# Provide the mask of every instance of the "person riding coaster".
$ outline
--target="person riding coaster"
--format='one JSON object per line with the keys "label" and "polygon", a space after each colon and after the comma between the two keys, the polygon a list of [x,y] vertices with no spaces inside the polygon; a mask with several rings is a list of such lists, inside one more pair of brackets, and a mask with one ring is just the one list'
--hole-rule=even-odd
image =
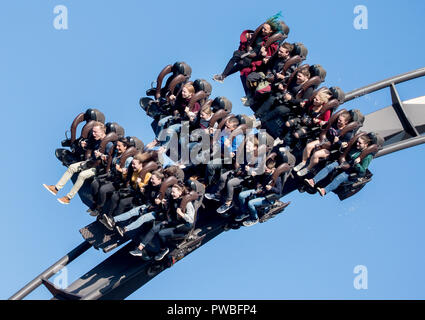
{"label": "person riding coaster", "polygon": [[[327,126],[321,133],[319,138],[307,144],[303,152],[302,160],[294,169],[298,176],[302,177],[308,174],[313,167],[314,167],[322,160],[328,159],[331,154],[336,154],[338,151],[342,153],[344,149],[348,146],[348,143],[354,135],[358,129],[362,126],[364,118],[358,110],[350,110],[350,112],[344,109],[342,109],[333,115],[329,121]],[[309,160],[308,166],[307,164],[307,160]]]}
{"label": "person riding coaster", "polygon": [[[274,175],[276,168],[276,161],[270,157],[266,162],[265,165],[264,173],[255,177],[257,184],[256,188],[247,190],[241,192],[238,197],[241,210],[241,214],[235,217],[235,221],[240,222],[247,218],[250,218],[242,223],[245,226],[251,226],[259,222],[258,215],[256,207],[258,206],[271,205],[272,204],[267,195],[273,195],[273,199],[279,199],[282,193],[283,187],[281,173],[283,172],[278,172],[278,174]],[[281,166],[287,171],[291,168],[285,164]]]}
{"label": "person riding coaster", "polygon": [[109,199],[102,208],[101,207],[98,213],[105,214],[111,218],[129,210],[133,207],[143,203],[143,196],[144,188],[148,183],[151,176],[151,172],[158,168],[154,153],[145,152],[143,153],[140,152],[134,156],[131,164],[125,176],[125,186],[120,188],[116,191],[114,191]]}
{"label": "person riding coaster", "polygon": [[[320,195],[323,196],[336,189],[341,185],[345,183],[350,183],[352,184],[365,176],[371,161],[378,150],[378,145],[372,143],[371,133],[367,134],[364,131],[354,136],[343,155],[342,154],[338,161],[332,162],[319,171],[312,179],[303,179],[311,188],[316,188]],[[316,186],[330,174],[333,174],[331,181],[326,187]]]}
{"label": "person riding coaster", "polygon": [[277,51],[263,67],[251,73],[247,77],[247,84],[248,92],[247,96],[241,99],[245,106],[250,106],[255,109],[254,104],[261,105],[267,98],[271,92],[274,85],[280,83],[286,83],[292,73],[296,70],[301,59],[292,59],[292,55],[295,50],[293,44],[287,43],[285,42],[279,46]]}
{"label": "person riding coaster", "polygon": [[153,242],[154,248],[158,249],[155,258],[156,261],[160,261],[170,252],[167,240],[174,237],[179,236],[183,233],[189,232],[193,227],[195,220],[195,210],[191,201],[183,201],[183,199],[188,193],[186,187],[181,183],[175,183],[171,189],[171,197],[168,204],[168,209],[162,220],[156,220],[153,222],[153,226],[146,234],[142,236],[140,243],[136,249],[129,253],[135,256],[143,256],[144,254],[143,250],[147,244]]}
{"label": "person riding coaster", "polygon": [[[85,160],[85,154],[86,150],[81,146],[81,142],[85,141],[85,143],[93,140],[91,132],[96,121],[103,123],[105,123],[105,118],[104,114],[97,109],[89,108],[83,113],[78,114],[74,119],[71,125],[70,132],[72,136],[68,138],[66,131],[66,139],[61,142],[62,147],[69,147],[70,149],[59,148],[55,150],[55,154],[57,158],[61,161],[63,165],[67,167],[73,163],[78,162]],[[76,132],[78,125],[84,121],[87,123],[82,127],[80,136],[81,137],[77,138]]]}
{"label": "person riding coaster", "polygon": [[72,177],[76,173],[78,173],[78,178],[68,194],[63,197],[58,199],[59,202],[63,204],[69,204],[71,200],[78,192],[86,180],[93,177],[102,169],[104,162],[107,158],[107,154],[113,145],[113,141],[117,141],[118,137],[115,133],[110,133],[106,136],[106,129],[104,124],[100,122],[95,122],[92,130],[93,142],[89,144],[85,141],[81,141],[81,145],[86,151],[87,160],[82,161],[71,164],[58,182],[54,185],[50,185],[42,184],[48,191],[54,195],[58,193]]}
{"label": "person riding coaster", "polygon": [[290,116],[284,125],[289,129],[283,140],[284,142],[284,146],[292,150],[294,143],[294,138],[297,141],[308,136],[309,133],[316,129],[317,134],[319,133],[318,129],[325,126],[330,118],[331,114],[331,108],[328,108],[327,105],[331,96],[331,92],[325,87],[315,92],[309,100],[303,107],[304,114]]}
{"label": "person riding coaster", "polygon": [[[87,211],[93,216],[98,216],[100,208],[102,208],[106,202],[107,198],[118,188],[127,172],[128,168],[133,160],[133,156],[138,152],[136,148],[130,146],[130,141],[126,138],[121,138],[116,141],[115,146],[111,150],[109,156],[108,154],[106,173],[101,175],[96,175],[91,184],[91,190],[93,201],[93,203]],[[124,164],[120,163],[123,158]]]}
{"label": "person riding coaster", "polygon": [[[149,182],[143,193],[144,195],[143,204],[135,207],[128,211],[112,218],[104,214],[100,222],[106,226],[110,230],[116,229],[122,238],[128,232],[140,228],[143,224],[158,218],[156,213],[159,209],[160,201],[157,197],[159,193],[161,184],[164,180],[164,176],[160,169],[152,172]],[[138,219],[123,227],[116,225],[118,223],[122,223],[138,216]]]}

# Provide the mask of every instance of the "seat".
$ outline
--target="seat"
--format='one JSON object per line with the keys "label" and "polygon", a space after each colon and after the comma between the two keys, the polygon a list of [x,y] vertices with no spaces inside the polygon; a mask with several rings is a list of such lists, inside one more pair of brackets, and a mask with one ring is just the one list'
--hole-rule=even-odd
{"label": "seat", "polygon": [[220,110],[224,110],[229,113],[232,111],[232,102],[228,99],[227,98],[222,96],[217,96],[212,102],[211,107],[214,113],[215,113]]}

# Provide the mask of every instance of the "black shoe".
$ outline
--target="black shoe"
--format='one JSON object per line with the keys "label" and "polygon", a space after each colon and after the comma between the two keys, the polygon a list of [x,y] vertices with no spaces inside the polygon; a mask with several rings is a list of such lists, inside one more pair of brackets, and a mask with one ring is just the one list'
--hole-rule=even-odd
{"label": "black shoe", "polygon": [[169,248],[165,248],[167,249],[164,249],[159,253],[155,256],[155,260],[158,261],[162,260],[169,252]]}
{"label": "black shoe", "polygon": [[213,193],[206,193],[204,196],[205,198],[209,200],[220,201],[220,197],[217,194]]}
{"label": "black shoe", "polygon": [[245,213],[241,214],[236,217],[235,218],[234,220],[238,222],[242,221],[243,220],[248,217],[249,217],[249,214]]}
{"label": "black shoe", "polygon": [[94,210],[90,209],[86,211],[89,212],[90,216],[95,217],[97,217],[99,215],[99,211],[95,209]]}
{"label": "black shoe", "polygon": [[217,209],[217,213],[222,214],[226,212],[233,207],[233,203],[229,204],[231,205],[224,204]]}
{"label": "black shoe", "polygon": [[121,237],[124,237],[125,232],[123,227],[122,229],[120,226],[116,226],[115,228],[118,233]]}
{"label": "black shoe", "polygon": [[129,252],[132,256],[142,257],[143,255],[143,251],[137,248],[136,249]]}

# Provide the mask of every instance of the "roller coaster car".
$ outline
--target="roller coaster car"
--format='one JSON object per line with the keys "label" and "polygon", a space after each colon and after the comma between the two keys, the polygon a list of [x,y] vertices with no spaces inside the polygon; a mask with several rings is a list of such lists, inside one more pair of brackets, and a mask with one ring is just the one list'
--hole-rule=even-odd
{"label": "roller coaster car", "polygon": [[[152,87],[146,91],[146,95],[153,96],[157,101],[161,97],[165,98],[168,90],[171,83],[177,76],[182,75],[185,77],[190,78],[192,71],[191,67],[187,63],[183,62],[177,62],[172,65],[168,65],[162,69],[157,78],[155,87],[154,84],[155,82],[152,83]],[[168,78],[166,83],[162,89],[162,84],[164,79],[166,75],[170,74],[171,73],[173,74]]]}
{"label": "roller coaster car", "polygon": [[[146,95],[150,96],[154,96],[154,99],[147,97],[142,97],[139,102],[142,109],[146,111],[147,115],[155,119],[161,116],[171,114],[172,106],[170,99],[169,100],[170,95],[177,96],[183,87],[181,86],[189,80],[192,71],[190,66],[184,62],[176,62],[173,66],[167,65],[160,73],[156,81],[156,86],[155,88],[152,82],[152,88],[146,91]],[[164,77],[171,72],[173,74],[168,78],[166,83],[163,88],[161,88]]]}
{"label": "roller coaster car", "polygon": [[[103,113],[96,109],[89,108],[83,113],[78,114],[72,123],[70,128],[71,136],[69,139],[67,136],[67,131],[65,134],[67,139],[63,140],[61,143],[62,147],[69,147],[70,149],[59,148],[55,150],[55,154],[58,159],[64,166],[68,166],[73,163],[85,160],[85,151],[80,145],[81,141],[91,138],[91,130],[95,122],[98,121],[104,123],[105,121],[105,117]],[[80,136],[78,139],[76,135],[77,126],[84,121],[87,123],[82,127]]]}

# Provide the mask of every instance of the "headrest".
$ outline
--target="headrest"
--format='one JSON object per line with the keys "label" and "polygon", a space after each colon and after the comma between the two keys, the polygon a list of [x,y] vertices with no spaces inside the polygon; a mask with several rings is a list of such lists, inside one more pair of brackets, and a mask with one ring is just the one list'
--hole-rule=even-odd
{"label": "headrest", "polygon": [[283,20],[281,20],[279,21],[281,28],[281,32],[287,37],[285,37],[286,39],[289,34],[290,30],[290,29],[287,25]]}
{"label": "headrest", "polygon": [[148,172],[151,172],[158,169],[158,165],[155,161],[151,161],[144,165],[143,166],[143,167],[139,174],[139,177],[141,177],[143,181],[145,177]]}
{"label": "headrest", "polygon": [[293,50],[291,54],[291,56],[295,56],[297,55],[304,59],[306,59],[306,58],[308,54],[308,50],[304,45],[303,43],[298,42],[293,44],[294,46]]}
{"label": "headrest", "polygon": [[142,151],[143,151],[144,147],[144,143],[139,139],[137,137],[131,136],[127,136],[126,138],[129,142],[129,146],[135,147],[137,150]]}
{"label": "headrest", "polygon": [[332,87],[330,87],[329,90],[331,93],[333,98],[338,100],[341,103],[343,103],[345,99],[345,93],[340,87],[334,86]]}
{"label": "headrest", "polygon": [[207,96],[207,94],[203,91],[199,91],[195,93],[190,100],[188,106],[190,110],[194,105],[197,102],[201,101],[201,100],[206,98]]}
{"label": "headrest", "polygon": [[120,159],[120,163],[119,163],[121,168],[123,168],[128,157],[132,157],[136,155],[139,151],[134,146],[130,146],[121,156]]}
{"label": "headrest", "polygon": [[194,81],[193,85],[195,89],[195,92],[201,91],[201,90],[205,92],[208,96],[210,95],[212,91],[212,87],[210,83],[204,79],[198,79]]}
{"label": "headrest", "polygon": [[377,133],[375,132],[371,132],[367,134],[371,140],[371,143],[377,145],[379,150],[381,150],[382,149],[385,142],[385,139]]}
{"label": "headrest", "polygon": [[327,72],[326,71],[322,66],[318,64],[313,64],[315,65],[310,66],[309,70],[311,75],[311,78],[315,76],[318,76],[321,80],[323,82],[325,80]]}
{"label": "headrest", "polygon": [[224,118],[230,113],[223,109],[218,109],[220,110],[216,111],[212,117],[209,122],[209,127],[213,127],[215,123],[219,120],[222,121],[220,120]]}
{"label": "headrest", "polygon": [[117,134],[118,137],[124,137],[125,133],[125,132],[124,128],[119,125],[118,123],[114,122],[109,122],[105,124],[106,130],[106,134],[113,132]]}
{"label": "headrest", "polygon": [[167,189],[178,182],[177,178],[173,176],[172,176],[165,178],[160,187],[159,195],[159,199],[164,199]]}
{"label": "headrest", "polygon": [[186,209],[186,207],[188,202],[192,202],[198,200],[199,196],[198,192],[192,191],[191,192],[183,197],[181,202],[180,204],[180,208],[184,213]]}
{"label": "headrest", "polygon": [[192,73],[192,69],[191,68],[187,63],[183,62],[176,62],[172,67],[172,71],[174,75],[177,75],[182,74],[182,75],[190,77]]}
{"label": "headrest", "polygon": [[186,82],[189,78],[189,77],[182,74],[179,74],[173,78],[168,87],[169,94],[173,94],[176,95],[175,90],[177,86],[178,91],[181,88],[182,84]]}
{"label": "headrest", "polygon": [[98,121],[103,123],[105,122],[105,118],[104,114],[97,109],[94,109],[91,108],[87,109],[84,115],[84,120],[87,122],[94,120],[94,121]]}
{"label": "headrest", "polygon": [[282,42],[286,39],[285,35],[279,32],[278,32],[269,37],[265,44],[266,49],[267,48],[274,43],[277,42],[280,44]]}
{"label": "headrest", "polygon": [[276,169],[272,176],[272,180],[271,185],[273,187],[275,185],[276,181],[281,174],[285,172],[288,172],[291,168],[289,164],[288,163],[284,163],[280,165],[276,168]]}
{"label": "headrest", "polygon": [[356,121],[359,125],[360,127],[363,126],[363,125],[365,118],[363,114],[357,109],[354,109],[349,111],[350,115],[351,115],[352,121]]}
{"label": "headrest", "polygon": [[107,134],[106,135],[102,140],[99,147],[99,151],[102,153],[105,153],[106,145],[110,142],[114,142],[118,140],[118,137],[116,133],[115,132],[111,132]]}
{"label": "headrest", "polygon": [[242,114],[240,114],[235,117],[238,118],[240,125],[245,124],[247,125],[247,128],[252,128],[253,126],[253,121],[252,117]]}

